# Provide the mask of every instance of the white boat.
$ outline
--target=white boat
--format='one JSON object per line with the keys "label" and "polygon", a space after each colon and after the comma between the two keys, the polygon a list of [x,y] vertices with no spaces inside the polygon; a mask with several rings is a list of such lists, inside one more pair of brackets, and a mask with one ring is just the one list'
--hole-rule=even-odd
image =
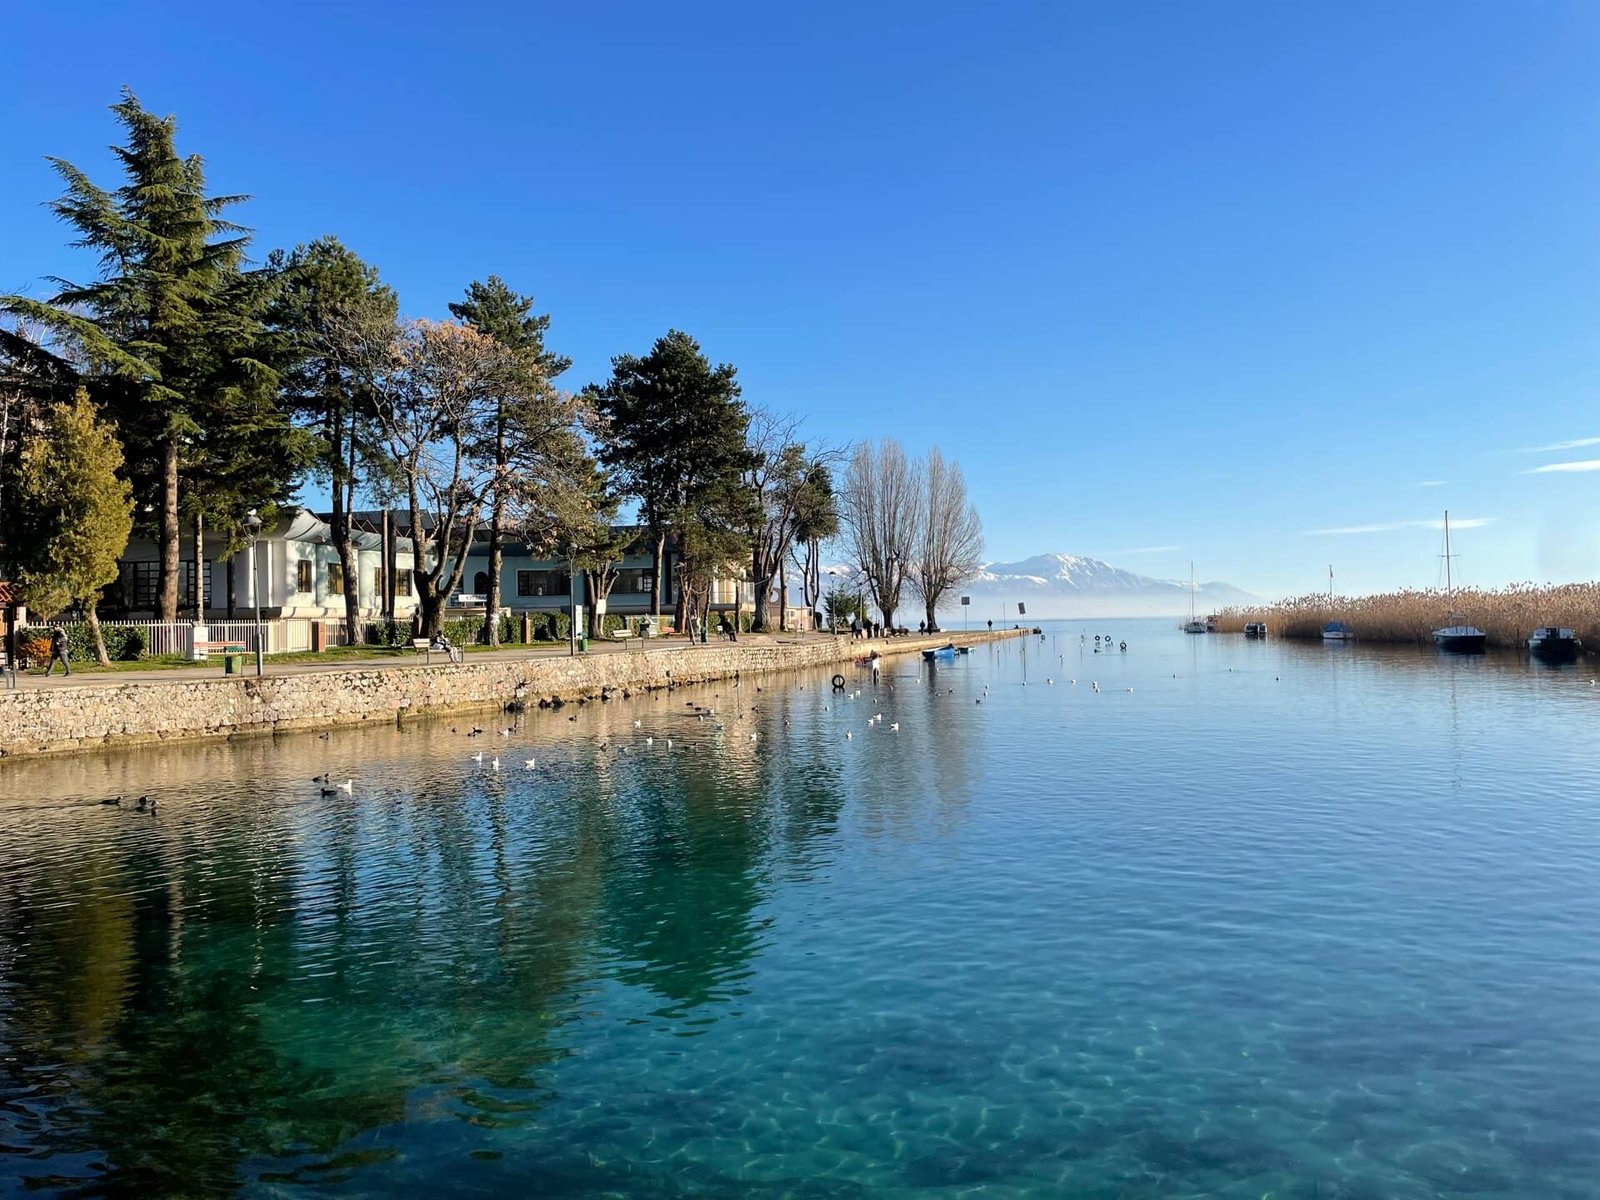
{"label": "white boat", "polygon": [[[1325,624],[1322,630],[1322,640],[1330,642],[1355,640],[1355,633],[1349,625],[1340,620],[1332,620]],[[1329,570],[1329,607],[1332,608],[1334,603],[1334,582],[1333,569],[1330,563]]]}
{"label": "white boat", "polygon": [[1208,632],[1206,623],[1197,619],[1195,615],[1195,590],[1194,567],[1191,561],[1190,602],[1189,620],[1182,627],[1184,634],[1204,634]]}
{"label": "white boat", "polygon": [[[1486,634],[1475,626],[1468,623],[1461,614],[1452,611],[1447,615],[1448,625],[1434,630],[1432,635],[1436,647],[1446,652],[1471,654],[1484,653],[1486,649]],[[1448,514],[1447,509],[1444,514],[1444,550],[1442,556],[1445,564],[1447,597],[1453,610],[1453,589],[1452,556],[1450,549]]]}

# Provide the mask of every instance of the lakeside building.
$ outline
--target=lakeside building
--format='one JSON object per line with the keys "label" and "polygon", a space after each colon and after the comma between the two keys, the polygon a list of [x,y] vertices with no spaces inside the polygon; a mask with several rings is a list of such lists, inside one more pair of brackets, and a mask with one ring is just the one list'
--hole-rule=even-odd
{"label": "lakeside building", "polygon": [[[203,620],[246,618],[254,612],[258,580],[262,618],[341,619],[345,612],[342,568],[327,521],[308,509],[287,509],[276,523],[262,528],[254,543],[254,571],[251,546],[235,550],[223,534],[203,533],[198,610]],[[378,620],[392,613],[396,620],[409,622],[417,605],[411,578],[413,560],[410,539],[392,536],[387,547],[382,535],[359,529],[354,534],[358,571],[358,600],[361,616]],[[107,588],[101,611],[107,618],[154,615],[160,549],[151,539],[133,537],[119,562],[119,580]],[[197,609],[194,540],[191,536],[181,544],[179,571],[179,614],[193,617]]]}
{"label": "lakeside building", "polygon": [[[198,610],[201,620],[248,618],[254,611],[258,579],[262,618],[342,619],[345,611],[342,570],[328,515],[301,508],[286,511],[275,524],[262,529],[255,542],[255,571],[251,570],[251,547],[233,550],[224,534],[203,532]],[[352,513],[351,522],[358,563],[359,615],[366,620],[411,621],[418,607],[413,582],[413,545],[402,513],[373,510]],[[567,560],[514,538],[505,539],[502,551],[500,609],[512,615],[568,610],[572,603],[572,581]],[[634,618],[651,612],[652,590],[659,584],[661,612],[671,614],[678,600],[680,562],[673,539],[666,540],[661,580],[655,580],[649,539],[641,528],[626,525],[617,530],[637,535],[618,568],[618,577],[601,611]],[[119,580],[108,588],[100,610],[105,618],[154,616],[160,549],[151,539],[133,537],[119,562]],[[451,616],[483,612],[489,585],[488,527],[480,524],[468,555],[460,588],[446,603]],[[754,609],[753,586],[733,570],[713,581],[710,603],[712,614],[748,613]],[[195,618],[197,607],[193,537],[183,540],[179,568],[179,612],[186,620]],[[587,608],[593,602],[580,576],[576,601]]]}

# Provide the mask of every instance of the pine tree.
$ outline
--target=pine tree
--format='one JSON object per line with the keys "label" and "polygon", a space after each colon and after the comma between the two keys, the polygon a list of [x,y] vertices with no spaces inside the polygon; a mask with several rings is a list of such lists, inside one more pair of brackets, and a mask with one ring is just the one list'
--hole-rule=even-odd
{"label": "pine tree", "polygon": [[113,148],[125,174],[124,186],[109,192],[96,186],[85,172],[62,159],[50,159],[67,188],[51,207],[80,234],[75,244],[99,254],[100,278],[82,285],[56,280],[61,289],[46,303],[15,295],[0,299],[0,307],[43,325],[87,368],[83,377],[101,411],[115,426],[127,456],[126,470],[137,496],[154,499],[151,526],[160,550],[156,605],[160,620],[177,618],[183,479],[197,485],[187,507],[193,514],[242,497],[287,499],[304,460],[303,449],[276,403],[276,376],[262,349],[263,280],[242,269],[249,235],[221,215],[245,197],[206,195],[203,164],[198,156],[181,157],[175,148],[176,119],[151,115],[127,89],[112,110],[125,132],[125,144]]}
{"label": "pine tree", "polygon": [[[674,329],[658,340],[646,356],[621,355],[613,358],[611,380],[588,391],[604,419],[599,448],[600,462],[617,474],[621,490],[638,502],[641,520],[653,539],[654,590],[651,613],[659,616],[665,538],[673,534],[684,562],[687,583],[692,559],[699,574],[720,571],[728,565],[717,557],[730,552],[738,559],[746,552],[729,530],[748,527],[751,496],[741,477],[755,461],[746,440],[751,417],[741,400],[736,368],[728,364],[711,365],[694,338]],[[675,618],[682,629],[690,607],[681,588]]]}
{"label": "pine tree", "polygon": [[57,404],[47,410],[42,429],[25,443],[19,480],[18,537],[13,547],[19,588],[30,607],[52,614],[75,602],[82,606],[100,664],[109,664],[98,621],[97,606],[100,590],[118,578],[118,560],[126,548],[132,527],[133,500],[130,484],[119,476],[124,454],[111,428],[100,420],[85,391],[79,390],[71,404]]}
{"label": "pine tree", "polygon": [[332,541],[342,566],[346,631],[351,645],[361,642],[358,562],[350,517],[365,464],[378,473],[374,397],[360,373],[351,368],[346,347],[349,329],[373,323],[392,327],[399,309],[395,293],[379,281],[378,272],[333,237],[323,237],[286,255],[275,254],[269,264],[278,281],[267,320],[277,339],[284,402],[313,440],[314,471],[330,483]]}

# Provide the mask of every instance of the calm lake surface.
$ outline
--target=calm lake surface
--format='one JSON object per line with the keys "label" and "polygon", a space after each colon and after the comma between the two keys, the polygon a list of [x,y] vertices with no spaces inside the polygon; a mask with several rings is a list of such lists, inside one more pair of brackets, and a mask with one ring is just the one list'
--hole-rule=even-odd
{"label": "calm lake surface", "polygon": [[[522,719],[511,736],[452,734],[450,722],[0,764],[0,1196],[1250,1197],[1600,1197],[1600,697],[1590,664],[1555,671],[1512,658],[1448,659],[1423,651],[1184,637],[1164,622],[1047,623],[1047,636],[986,648],[930,672],[902,658],[856,700],[830,690],[827,673],[761,678]],[[98,806],[104,795],[159,796],[158,817]],[[353,788],[325,800],[310,778],[326,770]],[[1094,633],[1129,642],[1127,653],[1093,654]]]}

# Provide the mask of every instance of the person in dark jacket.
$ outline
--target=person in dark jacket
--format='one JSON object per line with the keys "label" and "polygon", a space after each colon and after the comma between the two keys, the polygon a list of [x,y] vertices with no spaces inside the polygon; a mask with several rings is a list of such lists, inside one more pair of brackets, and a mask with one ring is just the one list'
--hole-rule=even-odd
{"label": "person in dark jacket", "polygon": [[67,636],[63,627],[58,624],[53,627],[51,635],[51,646],[50,659],[45,676],[50,676],[58,660],[63,667],[65,675],[70,676],[71,670],[68,655]]}

